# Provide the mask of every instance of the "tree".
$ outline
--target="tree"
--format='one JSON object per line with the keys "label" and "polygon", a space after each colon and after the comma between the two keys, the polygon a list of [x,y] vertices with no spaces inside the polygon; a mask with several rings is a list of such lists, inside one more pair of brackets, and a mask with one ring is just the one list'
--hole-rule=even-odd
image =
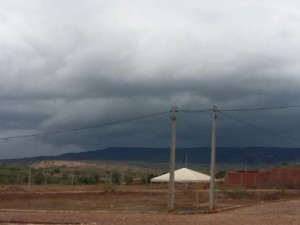
{"label": "tree", "polygon": [[42,184],[45,179],[45,175],[43,173],[39,172],[36,174],[35,173],[34,179],[34,183],[37,184]]}
{"label": "tree", "polygon": [[218,179],[226,177],[225,176],[225,171],[218,171],[215,176],[215,178],[219,178]]}
{"label": "tree", "polygon": [[121,181],[121,174],[117,172],[113,172],[112,175],[112,183],[114,183],[119,184]]}

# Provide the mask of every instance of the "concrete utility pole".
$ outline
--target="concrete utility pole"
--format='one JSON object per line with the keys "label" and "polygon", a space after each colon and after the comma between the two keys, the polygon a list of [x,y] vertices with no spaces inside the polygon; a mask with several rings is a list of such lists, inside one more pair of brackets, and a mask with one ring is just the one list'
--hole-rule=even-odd
{"label": "concrete utility pole", "polygon": [[72,172],[71,183],[72,188],[74,185],[74,168],[72,168]]}
{"label": "concrete utility pole", "polygon": [[[187,151],[186,153],[186,157],[185,168],[188,168],[188,160]],[[187,191],[187,182],[185,182],[185,191]]]}
{"label": "concrete utility pole", "polygon": [[110,171],[110,185],[112,185],[112,171]]}
{"label": "concrete utility pole", "polygon": [[186,163],[185,167],[188,168],[188,156],[186,151],[186,160],[185,165]]}
{"label": "concrete utility pole", "polygon": [[209,204],[209,210],[214,210],[215,208],[215,172],[216,154],[216,134],[217,116],[217,107],[215,106],[213,106],[212,119],[212,133],[211,152],[211,165],[210,176],[211,176],[210,181],[210,185]]}
{"label": "concrete utility pole", "polygon": [[48,167],[46,167],[46,173],[45,184],[47,187],[48,183]]}
{"label": "concrete utility pole", "polygon": [[29,169],[28,182],[28,189],[30,192],[31,186],[31,178],[32,168],[30,163]]}
{"label": "concrete utility pole", "polygon": [[176,116],[177,108],[175,105],[171,110],[171,115],[170,120],[171,118],[171,141],[170,160],[169,184],[168,201],[168,211],[170,212],[174,211],[174,198],[175,194],[174,185],[174,180],[175,162],[175,153],[176,135]]}

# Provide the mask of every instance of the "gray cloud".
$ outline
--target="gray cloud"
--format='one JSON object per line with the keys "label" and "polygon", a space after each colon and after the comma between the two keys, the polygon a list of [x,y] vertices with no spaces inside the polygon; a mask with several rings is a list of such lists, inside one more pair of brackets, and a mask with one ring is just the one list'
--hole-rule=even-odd
{"label": "gray cloud", "polygon": [[[0,19],[0,136],[3,137],[74,128],[103,123],[169,110],[171,106],[176,105],[181,109],[206,109],[216,105],[221,109],[290,105],[298,105],[300,93],[299,63],[300,13],[297,9],[300,3],[296,1],[259,1],[243,2],[229,1],[225,3],[219,1],[201,2],[192,0],[182,3],[175,1],[58,1],[15,1],[1,0]],[[77,132],[34,138],[4,141],[0,141],[1,158],[56,154],[71,151],[91,150],[111,146],[143,146],[148,147],[169,146],[169,123],[167,114],[159,117]],[[266,145],[271,146],[299,146],[299,143],[274,137],[237,123],[224,115],[220,115],[218,143],[224,146]],[[210,113],[198,114],[180,113],[178,123],[178,146],[208,146],[210,142]],[[295,137],[298,136],[297,126],[300,122],[297,118],[297,109],[276,111],[237,113],[233,115],[257,125]]]}

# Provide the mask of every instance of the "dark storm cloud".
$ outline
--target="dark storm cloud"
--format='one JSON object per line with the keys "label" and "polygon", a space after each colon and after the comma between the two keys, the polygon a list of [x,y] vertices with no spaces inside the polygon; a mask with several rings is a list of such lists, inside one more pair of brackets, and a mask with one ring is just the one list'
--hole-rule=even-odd
{"label": "dark storm cloud", "polygon": [[[3,137],[67,129],[110,122],[168,110],[175,104],[181,109],[206,109],[216,105],[221,109],[290,105],[299,105],[300,90],[299,65],[300,12],[297,10],[299,3],[295,1],[260,1],[243,2],[229,1],[225,4],[218,1],[207,2],[189,1],[183,3],[170,1],[69,1],[1,1],[0,16],[0,136]],[[159,117],[77,132],[36,138],[2,141],[0,158],[50,154],[95,149],[111,146],[124,146],[167,147],[169,143],[169,122],[168,113]],[[299,144],[276,138],[244,127],[224,115],[220,115],[219,145],[235,146],[258,145],[279,146],[295,146]],[[211,116],[210,112],[202,114],[192,114],[180,113],[178,119],[178,146],[208,146],[210,142]],[[300,123],[297,119],[292,123],[290,119],[298,112],[293,110],[233,114],[247,121],[294,137],[298,135],[295,124]]]}

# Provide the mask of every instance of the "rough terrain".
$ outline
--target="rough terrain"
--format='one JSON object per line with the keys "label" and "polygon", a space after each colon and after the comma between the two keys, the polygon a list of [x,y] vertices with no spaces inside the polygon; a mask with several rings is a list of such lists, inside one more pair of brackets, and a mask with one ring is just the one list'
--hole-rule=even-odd
{"label": "rough terrain", "polygon": [[183,224],[188,225],[196,224],[209,225],[230,225],[234,224],[245,225],[280,225],[284,224],[295,225],[300,225],[300,200],[291,200],[289,201],[277,202],[244,207],[229,211],[212,214],[181,214],[159,213],[144,213],[122,212],[95,211],[93,212],[66,212],[24,211],[1,211],[0,216],[0,220],[2,224],[11,223],[58,224],[92,224],[137,225],[143,224],[146,225],[164,224],[181,225]]}
{"label": "rough terrain", "polygon": [[300,199],[298,190],[283,191],[265,190],[259,190],[246,196],[241,196],[239,191],[236,199],[226,196],[220,192],[217,196],[217,213],[207,213],[208,203],[208,194],[206,191],[199,193],[199,205],[196,204],[196,199],[195,192],[191,190],[181,192],[177,192],[175,202],[176,213],[170,213],[166,212],[166,192],[157,192],[153,193],[152,206],[149,205],[149,190],[141,186],[132,186],[124,187],[122,191],[118,190],[101,191],[99,186],[91,186],[75,187],[71,190],[64,187],[47,187],[35,186],[29,191],[24,187],[2,187],[0,193],[0,224],[110,224],[121,225],[160,224],[185,225],[194,224],[211,225],[218,224],[227,225],[231,224],[248,225],[280,225],[278,224],[300,225]]}

